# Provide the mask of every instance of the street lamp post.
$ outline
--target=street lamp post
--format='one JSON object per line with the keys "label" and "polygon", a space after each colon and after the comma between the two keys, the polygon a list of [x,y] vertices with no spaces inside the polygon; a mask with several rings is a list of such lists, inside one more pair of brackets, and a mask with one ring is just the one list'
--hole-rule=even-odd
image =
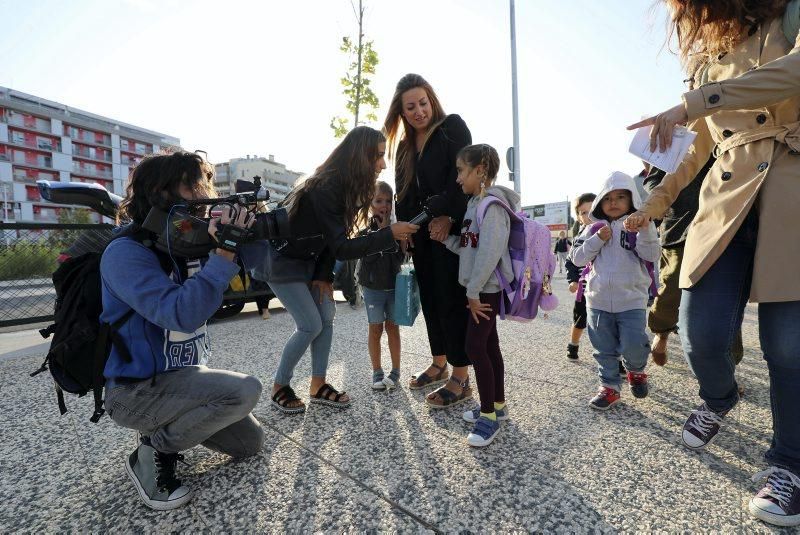
{"label": "street lamp post", "polygon": [[513,130],[513,165],[514,189],[517,193],[521,193],[520,170],[519,131],[518,102],[517,75],[516,39],[515,20],[515,4],[514,0],[510,0],[510,25],[511,47],[512,79],[512,108]]}

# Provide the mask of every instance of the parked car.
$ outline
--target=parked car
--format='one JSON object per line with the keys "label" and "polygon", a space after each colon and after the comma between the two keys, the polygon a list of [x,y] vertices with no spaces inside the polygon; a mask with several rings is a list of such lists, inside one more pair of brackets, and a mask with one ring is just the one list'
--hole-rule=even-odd
{"label": "parked car", "polygon": [[[53,182],[40,179],[37,183],[42,198],[52,203],[59,204],[84,206],[108,218],[115,218],[117,210],[123,198],[107,191],[102,185],[91,183],[63,182]],[[221,319],[233,316],[241,312],[247,302],[258,302],[260,307],[276,296],[265,282],[252,280],[240,263],[240,272],[223,295],[223,303],[214,315],[213,319]],[[61,252],[58,258],[59,262],[90,252],[101,252],[112,235],[112,227],[87,229],[80,234],[75,242]]]}

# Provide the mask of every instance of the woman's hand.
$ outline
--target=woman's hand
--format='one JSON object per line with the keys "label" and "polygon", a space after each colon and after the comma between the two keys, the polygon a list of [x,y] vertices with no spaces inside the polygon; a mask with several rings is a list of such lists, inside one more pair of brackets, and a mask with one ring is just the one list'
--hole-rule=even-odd
{"label": "woman's hand", "polygon": [[[219,218],[214,218],[209,221],[208,232],[214,241],[218,241],[216,235],[219,230],[219,225],[226,225],[231,224],[238,227],[245,228],[249,228],[253,225],[255,218],[246,209],[242,208],[237,211],[232,210],[230,206],[225,206],[222,210]],[[235,256],[234,252],[225,250],[217,247],[216,254],[224,257],[232,261]]]}
{"label": "woman's hand", "polygon": [[479,316],[487,320],[491,319],[484,313],[492,311],[491,305],[484,303],[477,299],[468,298],[468,303],[467,308],[469,308],[471,314],[476,324],[480,323],[479,322]]}
{"label": "woman's hand", "polygon": [[627,129],[632,130],[652,125],[650,136],[650,151],[654,152],[657,145],[661,153],[671,146],[674,126],[686,124],[688,117],[685,105],[682,103],[657,115],[628,126]]}
{"label": "woman's hand", "polygon": [[442,242],[446,239],[450,232],[452,226],[452,222],[448,216],[439,216],[433,219],[432,219],[429,225],[430,236],[432,240]]}
{"label": "woman's hand", "polygon": [[625,230],[631,232],[635,232],[649,224],[651,219],[649,215],[642,211],[637,211],[628,216],[623,223]]}
{"label": "woman's hand", "polygon": [[395,240],[409,240],[411,235],[419,230],[419,225],[417,225],[405,222],[398,222],[391,225],[391,231]]}
{"label": "woman's hand", "polygon": [[327,281],[319,280],[314,280],[311,284],[312,294],[315,289],[319,292],[319,304],[322,304],[325,296],[329,297],[332,302],[333,300],[333,290],[332,283]]}
{"label": "woman's hand", "polygon": [[414,244],[413,239],[410,235],[407,239],[402,239],[399,241],[401,250],[404,255],[409,255],[413,254]]}

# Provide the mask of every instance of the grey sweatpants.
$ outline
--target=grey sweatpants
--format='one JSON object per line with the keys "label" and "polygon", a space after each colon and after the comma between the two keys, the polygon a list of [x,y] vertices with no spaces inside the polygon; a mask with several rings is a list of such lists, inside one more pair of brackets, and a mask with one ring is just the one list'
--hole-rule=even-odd
{"label": "grey sweatpants", "polygon": [[191,366],[182,369],[157,375],[154,386],[149,379],[126,385],[117,386],[106,393],[105,405],[112,420],[120,426],[136,430],[149,437],[154,449],[166,453],[176,453],[201,444],[210,449],[238,458],[255,455],[264,444],[264,430],[251,413],[261,395],[262,385],[258,378],[231,371],[210,369],[204,366]]}

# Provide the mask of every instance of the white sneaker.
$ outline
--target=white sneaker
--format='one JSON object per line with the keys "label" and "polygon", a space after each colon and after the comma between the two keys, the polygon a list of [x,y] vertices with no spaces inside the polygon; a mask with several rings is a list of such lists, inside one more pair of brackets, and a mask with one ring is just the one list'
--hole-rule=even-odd
{"label": "white sneaker", "polygon": [[394,381],[388,376],[386,376],[383,380],[382,382],[386,389],[389,390],[393,389],[397,387],[397,383]]}

